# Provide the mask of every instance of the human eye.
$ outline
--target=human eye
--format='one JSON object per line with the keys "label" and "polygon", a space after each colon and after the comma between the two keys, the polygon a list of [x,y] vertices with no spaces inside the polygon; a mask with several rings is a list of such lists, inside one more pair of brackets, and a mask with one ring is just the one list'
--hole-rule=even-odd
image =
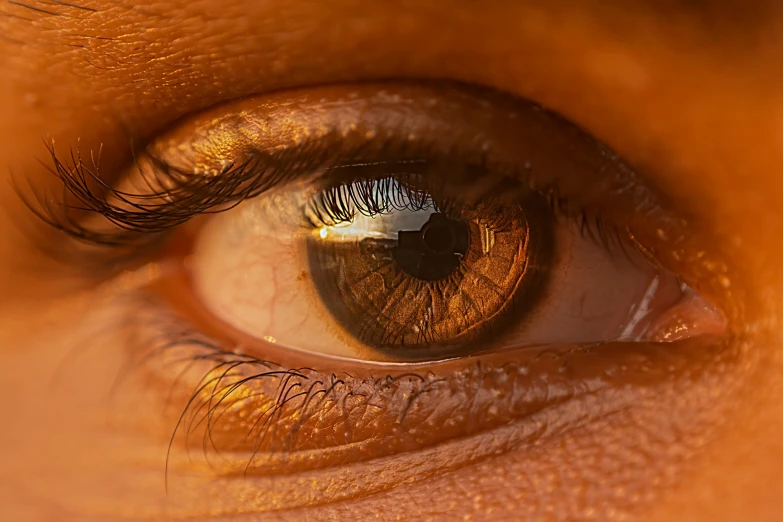
{"label": "human eye", "polygon": [[[258,143],[242,143],[227,153],[198,152],[210,158],[204,170],[238,164],[254,176],[257,163],[270,176],[306,178],[277,186],[211,219],[195,234],[187,259],[190,287],[206,309],[231,327],[255,339],[295,349],[363,360],[417,361],[473,354],[495,348],[684,338],[722,329],[722,314],[677,276],[661,267],[636,240],[628,226],[605,220],[603,210],[625,196],[609,189],[609,183],[641,188],[635,200],[624,205],[660,205],[635,174],[606,148],[560,118],[529,103],[489,92],[471,93],[452,88],[402,87],[392,90],[367,87],[353,89],[354,101],[340,99],[343,91],[329,88],[299,97],[290,133],[255,128],[255,122],[268,111],[267,100],[242,102],[230,126],[200,118],[195,135],[208,136],[197,149],[233,142],[248,131],[262,134],[267,151],[257,151]],[[202,164],[204,160],[172,151],[159,153],[182,165]],[[403,115],[385,100],[396,97],[409,111]],[[315,136],[298,144],[285,138],[286,134]],[[578,201],[591,188],[593,193],[589,209]],[[313,112],[334,112],[311,124]],[[558,187],[569,181],[575,184],[565,196]]]}
{"label": "human eye", "polygon": [[[433,477],[542,442],[555,444],[564,433],[633,405],[650,389],[711,354],[729,336],[733,311],[726,296],[731,283],[703,223],[694,222],[655,181],[654,174],[636,171],[588,132],[532,102],[486,88],[448,83],[389,82],[316,87],[252,96],[197,113],[149,142],[113,185],[100,178],[99,159],[55,156],[55,170],[69,190],[69,207],[37,210],[45,220],[70,234],[75,251],[103,261],[107,293],[119,293],[131,339],[126,353],[138,376],[153,389],[165,389],[174,467],[183,466],[179,450],[197,449],[234,494],[244,487],[228,479],[238,474],[278,486],[266,498],[269,509],[304,507],[383,491],[396,482]],[[317,478],[305,494],[294,483],[307,473]],[[401,467],[393,477],[380,473],[391,461]],[[349,477],[350,488],[331,487],[340,476]]]}
{"label": "human eye", "polygon": [[783,449],[783,329],[783,211],[780,6],[767,1],[467,1],[245,0],[23,0],[0,3],[0,278],[0,520],[608,520],[778,520],[781,512],[779,470]]}

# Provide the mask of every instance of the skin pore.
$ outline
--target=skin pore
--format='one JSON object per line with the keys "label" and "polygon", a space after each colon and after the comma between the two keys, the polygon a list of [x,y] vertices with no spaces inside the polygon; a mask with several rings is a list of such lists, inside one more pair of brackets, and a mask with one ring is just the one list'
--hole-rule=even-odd
{"label": "skin pore", "polygon": [[[220,519],[311,519],[426,518],[505,519],[777,520],[783,508],[778,470],[783,454],[783,333],[781,329],[783,201],[783,40],[783,10],[764,3],[614,2],[585,1],[457,0],[383,2],[282,0],[117,1],[76,0],[76,6],[63,2],[0,3],[0,177],[0,344],[0,392],[5,396],[0,444],[0,518],[11,520]],[[255,477],[216,478],[210,469],[176,457],[164,489],[164,464],[173,422],[155,393],[133,378],[113,394],[118,374],[127,364],[121,335],[106,334],[119,321],[110,290],[85,269],[55,261],[43,254],[38,242],[57,248],[63,237],[38,225],[13,188],[61,195],[59,180],[47,171],[45,140],[64,153],[76,144],[85,155],[102,147],[100,169],[113,184],[133,160],[128,141],[147,143],[185,116],[246,96],[326,84],[392,79],[451,80],[482,85],[534,100],[582,126],[643,172],[695,221],[706,223],[726,266],[713,275],[738,312],[731,318],[743,334],[702,367],[672,366],[670,379],[655,384],[610,415],[597,415],[553,438],[526,445],[471,465],[417,480],[405,460],[351,474],[263,482]],[[314,507],[301,500],[315,489],[327,500]],[[348,499],[334,493],[356,483],[361,491]],[[445,468],[446,457],[435,455],[432,461]]]}

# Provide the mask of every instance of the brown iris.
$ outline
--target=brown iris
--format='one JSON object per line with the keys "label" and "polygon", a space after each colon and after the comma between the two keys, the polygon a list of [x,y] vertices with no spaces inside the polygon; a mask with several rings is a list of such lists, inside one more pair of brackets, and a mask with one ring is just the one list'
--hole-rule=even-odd
{"label": "brown iris", "polygon": [[[353,212],[350,221],[334,226],[323,226],[308,242],[308,256],[313,280],[323,302],[345,330],[368,347],[382,351],[395,358],[412,359],[460,353],[465,348],[499,334],[525,310],[534,305],[546,276],[546,246],[550,241],[542,214],[547,209],[538,202],[503,204],[486,198],[474,205],[437,205],[428,193],[417,192],[412,195],[396,195],[395,204],[382,205],[373,212]],[[400,190],[402,186],[386,183],[383,190]]]}

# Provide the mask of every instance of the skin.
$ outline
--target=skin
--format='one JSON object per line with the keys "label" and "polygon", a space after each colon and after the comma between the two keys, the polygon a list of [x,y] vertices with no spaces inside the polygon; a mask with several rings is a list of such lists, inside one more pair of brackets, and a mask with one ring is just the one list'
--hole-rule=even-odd
{"label": "skin", "polygon": [[[40,140],[53,140],[64,150],[78,141],[82,151],[103,149],[102,171],[119,171],[128,161],[128,135],[143,141],[154,137],[181,117],[242,96],[295,87],[395,77],[453,79],[497,88],[541,103],[589,130],[634,165],[653,173],[656,183],[714,231],[711,241],[726,257],[732,292],[727,299],[743,311],[732,318],[744,333],[744,342],[724,349],[730,354],[693,378],[693,386],[682,388],[676,378],[617,415],[594,419],[547,445],[529,446],[420,482],[392,478],[383,490],[322,506],[260,514],[265,504],[254,495],[257,483],[220,482],[211,475],[181,473],[181,486],[165,495],[162,468],[172,421],[156,407],[138,407],[146,391],[138,380],[124,388],[117,403],[106,399],[125,356],[119,341],[91,347],[88,339],[112,320],[94,309],[101,296],[97,282],[46,258],[31,236],[58,244],[37,227],[8,182],[0,185],[0,328],[0,391],[5,398],[0,436],[0,507],[7,520],[164,519],[243,512],[257,518],[429,518],[503,519],[778,520],[783,509],[778,469],[783,458],[782,297],[783,178],[779,172],[783,157],[783,12],[765,4],[655,7],[640,3],[620,9],[606,2],[455,1],[411,2],[212,1],[118,2],[79,0],[80,8],[52,3],[0,4],[0,164],[0,177],[28,180],[36,189],[58,191],[57,182],[39,162],[47,156]],[[621,436],[632,426],[657,423],[668,414],[670,431],[651,429],[648,437],[629,442]],[[288,485],[305,491],[313,486],[303,482]],[[362,480],[380,480],[370,472]]]}

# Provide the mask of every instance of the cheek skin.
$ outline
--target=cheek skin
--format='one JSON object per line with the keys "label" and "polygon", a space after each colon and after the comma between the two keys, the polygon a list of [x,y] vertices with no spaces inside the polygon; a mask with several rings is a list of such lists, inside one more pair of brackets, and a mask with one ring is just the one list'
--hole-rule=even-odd
{"label": "cheek skin", "polygon": [[[431,480],[324,508],[291,513],[291,519],[310,517],[363,518],[400,509],[433,517],[454,512],[480,517],[585,518],[621,515],[641,504],[653,509],[650,520],[776,520],[782,508],[779,469],[783,454],[783,366],[779,303],[783,293],[780,263],[781,216],[777,204],[783,197],[780,175],[783,99],[778,92],[780,57],[762,53],[742,64],[716,58],[720,53],[689,54],[650,49],[644,44],[622,48],[612,38],[600,37],[594,46],[593,25],[569,19],[577,34],[531,64],[532,70],[508,65],[508,48],[520,31],[502,22],[516,17],[487,10],[486,18],[471,17],[471,30],[445,32],[483,35],[476,27],[489,27],[484,46],[466,37],[470,53],[444,34],[433,34],[433,55],[403,49],[399,59],[389,60],[394,51],[375,38],[366,38],[363,76],[384,76],[399,72],[475,80],[540,99],[600,134],[627,157],[643,164],[664,161],[668,178],[681,195],[701,194],[697,206],[709,208],[747,281],[761,296],[758,308],[747,312],[758,332],[752,345],[735,347],[743,364],[719,360],[695,380],[679,378],[649,389],[637,407],[610,415],[563,435],[556,444],[543,444]],[[20,519],[32,512],[52,520],[82,520],[86,514],[159,513],[167,503],[198,511],[209,487],[192,476],[193,495],[182,489],[165,498],[161,468],[167,430],[151,409],[129,409],[121,431],[106,428],[106,396],[124,360],[111,342],[96,347],[87,343],[98,324],[110,325],[112,319],[89,313],[92,295],[72,296],[67,301],[36,302],[49,282],[27,262],[36,255],[20,243],[11,219],[4,215],[1,222],[0,313],[0,391],[9,398],[2,411],[9,420],[0,431],[0,503]],[[87,102],[75,93],[91,91],[69,83],[67,70],[46,84],[61,86],[56,96],[44,97],[41,85],[31,86],[40,101],[19,103],[25,89],[4,78],[0,153],[7,171],[20,167],[34,172],[41,137],[52,131],[66,144],[83,135],[85,143],[120,148],[126,137],[112,132],[100,111],[83,113]],[[296,81],[343,79],[346,71],[330,76],[306,61],[307,47],[302,45],[301,62],[292,50],[289,62],[302,64]],[[679,406],[666,431],[631,430],[669,411],[671,403]],[[4,183],[1,203],[14,214],[23,211]],[[528,17],[530,34],[552,34],[540,17]],[[251,73],[231,94],[264,85]],[[326,60],[353,70],[349,51]],[[161,442],[133,436],[134,430],[160,432]],[[425,25],[405,41],[419,43],[432,27]],[[282,84],[282,77],[260,67],[247,67]],[[714,425],[722,427],[716,440],[703,437]],[[434,56],[448,45],[455,60]],[[606,62],[619,66],[619,74],[606,75]],[[213,91],[200,100],[201,105],[220,99]],[[565,58],[572,65],[563,71],[552,66]],[[345,49],[355,45],[354,35],[346,31]],[[133,75],[119,72],[116,81],[124,84]],[[617,440],[596,437],[598,433],[617,433]],[[118,91],[97,86],[109,99]],[[80,98],[67,110],[57,103]],[[46,70],[46,62],[31,60],[37,70]],[[624,433],[636,433],[634,440],[619,437]],[[594,85],[592,93],[573,90]],[[141,118],[129,117],[140,128]],[[640,152],[646,142],[651,152]]]}

